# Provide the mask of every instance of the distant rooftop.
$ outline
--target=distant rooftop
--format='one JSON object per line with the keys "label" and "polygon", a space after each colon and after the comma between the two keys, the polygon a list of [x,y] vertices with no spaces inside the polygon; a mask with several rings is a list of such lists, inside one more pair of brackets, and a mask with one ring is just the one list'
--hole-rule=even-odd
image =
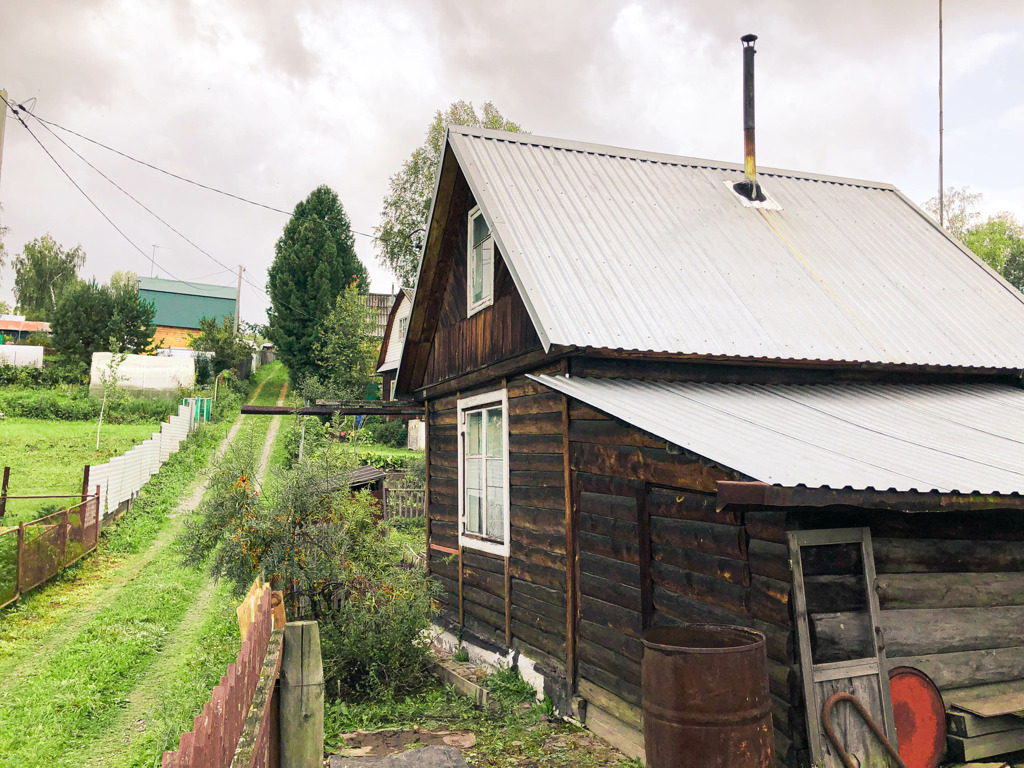
{"label": "distant rooftop", "polygon": [[186,281],[179,281],[139,276],[139,290],[153,292],[177,294],[234,300],[236,295],[236,288],[232,286],[224,286]]}

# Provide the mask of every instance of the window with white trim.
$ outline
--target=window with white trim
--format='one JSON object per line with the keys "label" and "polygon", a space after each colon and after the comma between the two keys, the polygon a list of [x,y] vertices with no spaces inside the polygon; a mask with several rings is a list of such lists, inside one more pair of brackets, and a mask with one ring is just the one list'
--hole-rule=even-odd
{"label": "window with white trim", "polygon": [[493,303],[494,248],[492,234],[480,208],[476,207],[470,212],[468,221],[467,286],[467,315],[471,315],[483,308]]}
{"label": "window with white trim", "polygon": [[404,340],[406,336],[409,321],[408,317],[399,318],[398,340]]}
{"label": "window with white trim", "polygon": [[461,545],[507,556],[509,549],[509,519],[507,405],[507,392],[502,390],[494,393],[460,399],[458,406],[459,446],[459,539]]}

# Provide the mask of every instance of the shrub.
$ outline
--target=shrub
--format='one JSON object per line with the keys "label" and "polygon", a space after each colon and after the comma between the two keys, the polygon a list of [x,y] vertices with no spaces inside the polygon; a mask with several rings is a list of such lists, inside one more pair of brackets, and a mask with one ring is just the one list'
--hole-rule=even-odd
{"label": "shrub", "polygon": [[403,421],[397,418],[390,421],[380,420],[380,417],[376,417],[378,422],[367,425],[366,428],[375,443],[391,447],[404,448],[407,442],[407,429]]}
{"label": "shrub", "polygon": [[262,497],[252,481],[258,453],[256,445],[230,451],[220,462],[197,514],[187,521],[178,543],[187,562],[209,562],[213,576],[230,578],[241,594],[259,572],[278,589],[284,589],[290,619],[314,618],[319,622],[328,689],[353,698],[411,691],[426,677],[430,653],[421,637],[429,625],[431,586],[424,572],[402,568],[402,540],[390,536],[389,528],[378,523],[379,505],[367,492],[349,494],[346,468],[327,452],[284,473],[271,500]]}
{"label": "shrub", "polygon": [[[70,421],[92,420],[98,417],[101,405],[100,400],[89,397],[84,387],[62,387],[58,385],[55,389],[11,386],[0,389],[0,410],[8,416],[30,418]],[[108,403],[104,418],[105,422],[122,424],[156,422],[162,421],[169,415],[176,412],[178,401],[166,399],[153,399],[125,396]]]}
{"label": "shrub", "polygon": [[[312,456],[320,452],[329,444],[329,424],[325,424],[318,416],[304,416],[298,423],[293,425],[285,437],[285,448],[289,467],[293,466],[298,459],[300,443],[301,442],[304,457]],[[301,436],[303,423],[305,427],[305,437]]]}

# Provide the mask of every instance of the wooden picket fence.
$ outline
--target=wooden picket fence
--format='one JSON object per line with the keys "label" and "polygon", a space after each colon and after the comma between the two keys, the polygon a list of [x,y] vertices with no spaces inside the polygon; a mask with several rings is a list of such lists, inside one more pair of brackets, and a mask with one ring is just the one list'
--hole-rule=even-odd
{"label": "wooden picket fence", "polygon": [[396,517],[409,519],[425,517],[426,511],[425,505],[426,499],[426,492],[424,488],[386,488],[385,493],[384,513],[385,519],[391,519]]}
{"label": "wooden picket fence", "polygon": [[[230,665],[200,715],[194,718],[192,730],[180,736],[178,750],[163,753],[162,768],[271,768],[276,765],[277,725],[275,688],[281,666],[283,639],[282,610],[275,611],[275,604],[283,608],[279,594],[275,596],[269,586],[257,582],[239,613],[240,620],[249,620],[242,628],[243,641],[235,662]],[[279,626],[275,629],[275,612]]]}

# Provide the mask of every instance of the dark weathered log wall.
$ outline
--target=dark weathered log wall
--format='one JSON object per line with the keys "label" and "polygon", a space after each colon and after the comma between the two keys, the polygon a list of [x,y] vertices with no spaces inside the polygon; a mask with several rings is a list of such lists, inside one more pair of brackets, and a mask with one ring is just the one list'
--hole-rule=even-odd
{"label": "dark weathered log wall", "polygon": [[[459,555],[457,516],[457,395],[430,402],[429,450],[430,528],[430,571],[444,590],[441,598],[443,618],[452,625],[461,625],[474,636],[496,645],[520,648],[552,674],[561,677],[565,666],[566,604],[565,480],[563,451],[562,396],[521,376],[507,383],[509,410],[509,457],[511,545],[508,559],[462,547]],[[494,386],[459,394],[469,396],[502,388],[499,380]]]}
{"label": "dark weathered log wall", "polygon": [[426,370],[423,385],[434,384],[541,347],[541,343],[515,286],[508,268],[496,246],[494,252],[494,303],[467,318],[467,263],[468,213],[476,205],[461,172],[458,177],[443,241],[442,248],[451,253],[451,267]]}
{"label": "dark weathered log wall", "polygon": [[[869,526],[872,532],[881,620],[890,664],[922,668],[942,690],[1024,678],[1024,519],[1019,512],[919,513],[844,511],[816,514],[805,511],[792,513],[794,524],[803,528]],[[859,618],[849,596],[856,587],[841,563],[830,563],[835,573],[808,593],[809,611],[819,643],[841,649],[848,646]],[[846,621],[847,627],[841,630],[838,623]]]}

